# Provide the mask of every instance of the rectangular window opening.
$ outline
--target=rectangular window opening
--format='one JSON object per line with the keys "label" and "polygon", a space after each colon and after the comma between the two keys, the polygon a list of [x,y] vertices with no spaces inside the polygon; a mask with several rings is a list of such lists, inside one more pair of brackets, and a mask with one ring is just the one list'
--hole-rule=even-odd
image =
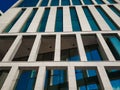
{"label": "rectangular window opening", "polygon": [[46,73],[45,86],[44,90],[68,90],[68,83],[67,76],[68,78],[67,71],[68,70],[63,69],[47,69]]}
{"label": "rectangular window opening", "polygon": [[42,17],[40,22],[39,25],[38,30],[36,31],[41,32],[45,32],[45,29],[47,22],[50,10],[50,8],[45,8],[45,10]]}
{"label": "rectangular window opening", "polygon": [[61,7],[59,8],[57,8],[56,18],[55,27],[55,32],[63,32],[63,8]]}
{"label": "rectangular window opening", "polygon": [[116,67],[118,68],[112,67],[110,69],[106,68],[106,71],[109,79],[112,86],[113,90],[119,90],[120,88],[120,68]]}
{"label": "rectangular window opening", "polygon": [[42,0],[41,4],[39,5],[42,6],[47,6],[49,1],[50,0]]}
{"label": "rectangular window opening", "polygon": [[97,35],[82,35],[83,44],[84,44],[85,51],[88,61],[98,61],[107,60],[106,54],[105,53],[102,47],[99,45],[98,40],[96,36]]}
{"label": "rectangular window opening", "polygon": [[56,36],[52,35],[50,36],[43,36],[42,35],[40,48],[38,54],[37,61],[53,61],[54,59],[55,46],[55,42]]}
{"label": "rectangular window opening", "polygon": [[116,60],[120,60],[120,37],[119,39],[118,35],[114,34],[107,34],[102,36],[104,37],[104,38],[111,51],[114,56]]}
{"label": "rectangular window opening", "polygon": [[77,86],[77,90],[101,90],[101,89],[98,77],[97,75],[97,71],[94,69],[87,69],[81,70],[83,69],[76,68],[75,70],[76,80]]}
{"label": "rectangular window opening", "polygon": [[77,41],[76,40],[76,36],[74,35],[62,35],[61,40],[61,60],[64,61],[80,61],[80,56],[78,50]]}
{"label": "rectangular window opening", "polygon": [[38,70],[33,68],[34,69],[27,69],[23,68],[25,69],[20,69],[19,71],[19,75],[15,85],[14,88],[14,90],[33,90],[35,85],[37,74]]}
{"label": "rectangular window opening", "polygon": [[3,58],[6,54],[10,48],[14,41],[16,37],[17,36],[0,36],[0,60],[1,62]]}
{"label": "rectangular window opening", "polygon": [[13,59],[13,61],[27,61],[31,50],[35,39],[35,36],[23,36],[21,45],[19,47]]}
{"label": "rectangular window opening", "polygon": [[0,68],[0,89],[1,89],[7,77],[10,70],[11,69],[5,68]]}
{"label": "rectangular window opening", "polygon": [[81,27],[80,24],[77,13],[75,7],[70,7],[70,13],[72,26],[73,31],[81,31]]}
{"label": "rectangular window opening", "polygon": [[70,5],[70,0],[61,0],[61,5],[66,6],[66,5]]}

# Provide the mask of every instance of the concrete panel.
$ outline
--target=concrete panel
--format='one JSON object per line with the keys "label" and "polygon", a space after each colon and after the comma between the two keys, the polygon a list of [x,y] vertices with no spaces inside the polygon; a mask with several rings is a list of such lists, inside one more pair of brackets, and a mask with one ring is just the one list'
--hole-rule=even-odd
{"label": "concrete panel", "polygon": [[72,32],[72,27],[70,15],[69,7],[63,7],[63,32]]}
{"label": "concrete panel", "polygon": [[55,7],[51,7],[50,12],[48,17],[48,21],[47,22],[45,32],[54,32],[55,25],[56,13],[57,8]]}

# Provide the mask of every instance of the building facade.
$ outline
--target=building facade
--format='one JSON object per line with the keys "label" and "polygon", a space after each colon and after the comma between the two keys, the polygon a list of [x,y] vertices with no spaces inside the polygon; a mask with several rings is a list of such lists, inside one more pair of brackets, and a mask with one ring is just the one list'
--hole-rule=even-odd
{"label": "building facade", "polygon": [[120,0],[18,0],[11,8],[0,17],[0,89],[3,90],[120,90],[120,28]]}

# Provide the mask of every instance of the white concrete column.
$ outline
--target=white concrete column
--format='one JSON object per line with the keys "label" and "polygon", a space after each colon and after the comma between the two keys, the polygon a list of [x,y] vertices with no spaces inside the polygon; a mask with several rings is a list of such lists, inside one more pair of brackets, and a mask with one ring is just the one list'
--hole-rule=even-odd
{"label": "white concrete column", "polygon": [[100,44],[104,51],[106,55],[110,62],[111,61],[115,61],[115,59],[110,50],[107,44],[103,38],[101,34],[97,34],[98,40],[99,45]]}
{"label": "white concrete column", "polygon": [[72,26],[70,14],[69,7],[63,7],[63,32],[72,32]]}
{"label": "white concrete column", "polygon": [[18,66],[12,66],[12,67],[3,85],[1,89],[2,90],[13,90],[15,83],[17,79],[19,73]]}
{"label": "white concrete column", "polygon": [[103,90],[113,90],[108,77],[104,67],[102,66],[97,66],[98,72],[98,78]]}
{"label": "white concrete column", "polygon": [[47,22],[45,32],[54,32],[55,26],[56,14],[56,12],[57,8],[55,7],[51,7],[50,11]]}
{"label": "white concrete column", "polygon": [[80,34],[76,34],[77,44],[80,57],[81,60],[79,61],[87,61],[87,56],[86,58],[85,50],[83,44],[82,38],[81,38]]}
{"label": "white concrete column", "polygon": [[59,0],[59,6],[61,6],[61,0]]}
{"label": "white concrete column", "polygon": [[32,49],[30,53],[30,55],[28,59],[28,61],[36,61],[38,54],[40,46],[41,40],[41,35],[37,35],[33,45]]}
{"label": "white concrete column", "polygon": [[97,11],[95,7],[93,6],[89,6],[89,8],[91,12],[91,13],[95,19],[101,30],[105,31],[106,30],[111,30],[111,29],[102,17]]}
{"label": "white concrete column", "polygon": [[79,19],[82,30],[83,31],[91,31],[92,30],[87,19],[83,10],[81,6],[76,6],[77,16],[78,14],[78,19]]}
{"label": "white concrete column", "polygon": [[[16,16],[20,11],[22,9],[18,8],[13,8],[4,13],[4,16],[3,14],[1,19],[0,17],[0,33],[4,31],[9,24],[13,21]],[[8,17],[9,17],[9,18],[8,19]]]}
{"label": "white concrete column", "polygon": [[49,0],[48,5],[46,6],[50,6],[52,0]]}
{"label": "white concrete column", "polygon": [[75,71],[74,67],[69,66],[68,69],[68,78],[69,90],[77,90],[77,86],[76,82]]}
{"label": "white concrete column", "polygon": [[37,7],[39,7],[42,1],[43,0],[39,0],[36,6]]}
{"label": "white concrete column", "polygon": [[105,11],[111,18],[117,25],[118,26],[120,27],[120,17],[115,14],[107,5],[103,5],[101,6]]}
{"label": "white concrete column", "polygon": [[13,43],[4,57],[2,61],[4,62],[11,61],[12,61],[12,60],[14,57],[18,49],[22,42],[22,36],[20,35],[19,34]]}
{"label": "white concrete column", "polygon": [[84,5],[86,4],[82,1],[84,0],[80,0],[83,6]]}
{"label": "white concrete column", "polygon": [[72,3],[72,0],[70,0],[70,5],[74,5]]}
{"label": "white concrete column", "polygon": [[11,29],[10,32],[19,32],[23,26],[26,22],[29,17],[30,13],[32,12],[32,8],[30,8],[26,9],[27,10],[23,13],[25,14],[22,14],[22,15],[19,19]]}
{"label": "white concrete column", "polygon": [[60,34],[56,34],[55,49],[54,61],[60,61],[60,58],[61,54],[60,56],[61,52],[61,35]]}
{"label": "white concrete column", "polygon": [[40,8],[39,8],[31,23],[27,31],[28,32],[37,32],[37,30],[40,24],[41,18],[42,20],[42,16],[43,14],[45,9],[42,7]]}
{"label": "white concrete column", "polygon": [[92,1],[95,5],[99,4],[95,1],[97,0],[92,0]]}
{"label": "white concrete column", "polygon": [[46,71],[46,67],[42,66],[40,67],[39,68],[37,76],[34,90],[44,90],[44,88],[45,84],[44,86],[45,81]]}
{"label": "white concrete column", "polygon": [[114,5],[120,12],[120,5],[118,4],[114,4]]}
{"label": "white concrete column", "polygon": [[103,0],[104,3],[109,4],[110,4],[107,0]]}
{"label": "white concrete column", "polygon": [[120,3],[120,0],[114,0],[115,2]]}
{"label": "white concrete column", "polygon": [[118,34],[120,38],[120,33],[118,33]]}

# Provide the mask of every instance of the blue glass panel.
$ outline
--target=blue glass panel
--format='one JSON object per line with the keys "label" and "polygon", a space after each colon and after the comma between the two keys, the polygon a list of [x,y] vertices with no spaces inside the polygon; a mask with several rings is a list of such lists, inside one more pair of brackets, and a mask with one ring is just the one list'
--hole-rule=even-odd
{"label": "blue glass panel", "polygon": [[53,83],[51,84],[55,85],[59,84],[64,83],[64,70],[53,70]]}
{"label": "blue glass panel", "polygon": [[75,55],[77,56],[73,56],[68,58],[70,62],[71,61],[80,61],[80,59],[79,55]]}
{"label": "blue glass panel", "polygon": [[22,9],[17,15],[13,21],[8,25],[4,32],[9,32],[10,30],[20,17],[24,12],[26,9]]}
{"label": "blue glass panel", "polygon": [[94,3],[90,0],[83,0],[84,3],[88,5],[91,4],[92,4]]}
{"label": "blue glass panel", "polygon": [[27,71],[22,71],[22,72],[18,80],[15,90],[33,90],[34,88],[35,79],[36,75],[36,71],[34,70],[29,70]]}
{"label": "blue glass panel", "polygon": [[117,3],[113,0],[106,0],[110,3]]}
{"label": "blue glass panel", "polygon": [[47,6],[49,1],[50,0],[42,0],[40,7],[41,6]]}
{"label": "blue glass panel", "polygon": [[75,70],[76,80],[82,79],[83,78],[83,74],[81,70]]}
{"label": "blue glass panel", "polygon": [[91,49],[93,50],[86,51],[86,54],[88,61],[95,61],[93,60],[101,61],[102,59],[102,58],[98,50],[99,49]]}
{"label": "blue glass panel", "polygon": [[72,0],[73,5],[82,5],[81,1],[79,0]]}
{"label": "blue glass panel", "polygon": [[88,77],[96,76],[96,71],[94,70],[87,70]]}
{"label": "blue glass panel", "polygon": [[41,20],[39,24],[38,31],[39,32],[44,32],[45,30],[45,28],[47,23],[48,15],[49,17],[50,8],[45,8],[45,10]]}
{"label": "blue glass panel", "polygon": [[51,2],[51,6],[59,6],[59,0],[52,0]]}
{"label": "blue glass panel", "polygon": [[101,0],[97,0],[95,1],[99,4],[103,4],[105,3]]}
{"label": "blue glass panel", "polygon": [[101,59],[100,53],[99,53],[98,49],[93,50],[91,52],[92,58],[93,60],[97,60],[100,61]]}
{"label": "blue glass panel", "polygon": [[29,17],[23,26],[21,30],[21,32],[26,32],[28,28],[34,17],[37,11],[37,9],[33,9]]}
{"label": "blue glass panel", "polygon": [[61,0],[61,5],[65,6],[63,5],[67,6],[65,5],[70,5],[70,1],[68,0]]}
{"label": "blue glass panel", "polygon": [[113,6],[109,6],[111,10],[115,13],[116,13],[116,16],[117,14],[120,18],[120,11],[116,8]]}
{"label": "blue glass panel", "polygon": [[113,90],[120,90],[120,79],[115,79],[117,80],[111,80],[111,84],[113,88]]}
{"label": "blue glass panel", "polygon": [[87,90],[99,90],[97,84],[89,84],[91,85],[87,85]]}
{"label": "blue glass panel", "polygon": [[23,0],[22,3],[19,4],[18,7],[31,7],[36,6],[36,5],[38,2],[38,0]]}
{"label": "blue glass panel", "polygon": [[[118,54],[118,58],[120,58],[120,40],[116,37],[109,37],[109,40],[113,47],[117,53]],[[112,48],[111,47],[111,49],[112,49]]]}
{"label": "blue glass panel", "polygon": [[84,12],[86,16],[91,27],[93,31],[99,31],[100,30],[99,26],[98,26],[96,21],[92,15],[90,11],[87,7],[83,7]]}
{"label": "blue glass panel", "polygon": [[63,8],[57,8],[56,20],[55,25],[55,32],[63,32]]}
{"label": "blue glass panel", "polygon": [[101,7],[97,6],[96,8],[101,15],[109,26],[112,30],[118,30],[119,28],[112,20]]}
{"label": "blue glass panel", "polygon": [[73,31],[81,31],[81,29],[79,21],[77,14],[77,13],[74,7],[71,7],[70,9],[70,13],[71,17],[72,27]]}

